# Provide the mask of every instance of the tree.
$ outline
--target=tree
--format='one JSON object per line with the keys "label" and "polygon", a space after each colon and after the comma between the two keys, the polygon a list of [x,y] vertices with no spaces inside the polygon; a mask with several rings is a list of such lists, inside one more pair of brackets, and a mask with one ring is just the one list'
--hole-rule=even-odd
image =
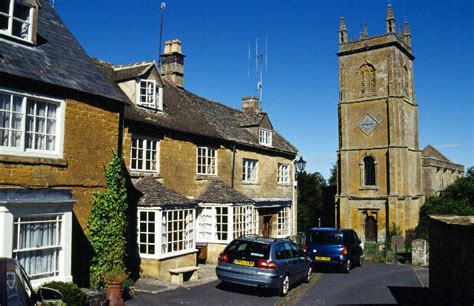
{"label": "tree", "polygon": [[98,192],[94,193],[93,197],[91,213],[87,222],[88,234],[88,238],[95,252],[90,269],[90,280],[92,288],[100,289],[104,288],[105,284],[104,277],[111,271],[121,271],[125,272],[126,234],[127,223],[126,221],[127,199],[127,192],[125,182],[123,160],[120,155],[114,153],[113,158],[105,170],[106,190],[102,192]]}
{"label": "tree", "polygon": [[322,175],[319,172],[311,173],[303,172],[298,174],[298,231],[306,231],[308,227],[317,226],[318,224],[318,217],[321,218],[323,209],[323,188],[327,186],[326,181]]}
{"label": "tree", "polygon": [[464,177],[458,179],[451,185],[441,192],[439,196],[433,196],[427,199],[424,205],[420,208],[419,219],[419,223],[415,230],[415,237],[419,238],[428,239],[428,229],[429,219],[428,215],[435,215],[444,214],[465,216],[466,215],[474,215],[474,167],[470,167]]}
{"label": "tree", "polygon": [[334,164],[331,169],[330,172],[330,176],[328,180],[328,185],[330,186],[334,186],[338,183],[336,181],[337,175],[337,168],[336,164]]}

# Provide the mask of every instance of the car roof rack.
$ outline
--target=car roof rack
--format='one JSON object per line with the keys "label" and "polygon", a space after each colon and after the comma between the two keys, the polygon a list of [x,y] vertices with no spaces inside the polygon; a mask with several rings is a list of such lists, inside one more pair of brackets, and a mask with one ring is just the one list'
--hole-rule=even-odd
{"label": "car roof rack", "polygon": [[259,239],[263,240],[276,242],[278,241],[282,241],[291,240],[290,236],[286,237],[279,238],[273,237],[268,237],[260,236],[256,234],[245,234],[238,237],[240,239]]}

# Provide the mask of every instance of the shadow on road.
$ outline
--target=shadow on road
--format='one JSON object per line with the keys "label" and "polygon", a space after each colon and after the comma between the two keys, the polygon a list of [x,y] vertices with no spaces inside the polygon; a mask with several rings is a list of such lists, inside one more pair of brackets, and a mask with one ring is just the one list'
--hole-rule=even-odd
{"label": "shadow on road", "polygon": [[240,293],[242,294],[263,297],[271,297],[275,296],[275,292],[274,290],[258,288],[254,287],[240,285],[221,282],[221,283],[217,284],[216,287],[217,289],[236,293]]}
{"label": "shadow on road", "polygon": [[462,296],[460,297],[453,297],[446,293],[440,292],[436,292],[430,288],[414,287],[404,287],[388,286],[388,288],[395,299],[399,305],[472,305],[472,301],[464,300]]}

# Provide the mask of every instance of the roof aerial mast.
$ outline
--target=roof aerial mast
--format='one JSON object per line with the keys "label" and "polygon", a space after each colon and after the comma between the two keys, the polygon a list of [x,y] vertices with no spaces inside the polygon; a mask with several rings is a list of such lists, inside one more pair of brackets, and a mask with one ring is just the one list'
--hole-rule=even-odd
{"label": "roof aerial mast", "polygon": [[162,40],[163,26],[164,12],[166,5],[165,1],[164,3],[163,1],[160,6],[160,30],[159,47],[158,66],[158,67],[161,73],[161,69],[162,59],[161,61],[162,53]]}
{"label": "roof aerial mast", "polygon": [[[249,46],[249,50],[248,55],[249,65],[251,60],[255,60],[255,66],[256,78],[257,82],[256,91],[259,101],[259,111],[262,112],[263,92],[263,71],[265,65],[265,72],[267,72],[268,62],[268,53],[267,36],[265,39],[265,51],[259,54],[258,43],[258,39],[256,39],[255,46],[255,57],[250,57],[250,43]],[[249,70],[248,73],[249,75]]]}

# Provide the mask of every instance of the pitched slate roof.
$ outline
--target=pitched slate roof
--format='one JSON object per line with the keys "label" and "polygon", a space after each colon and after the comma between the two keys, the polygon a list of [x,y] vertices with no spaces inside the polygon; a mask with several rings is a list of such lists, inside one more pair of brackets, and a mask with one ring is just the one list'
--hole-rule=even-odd
{"label": "pitched slate roof", "polygon": [[143,195],[139,199],[138,206],[144,206],[151,207],[158,206],[181,205],[185,205],[196,204],[196,200],[191,200],[182,195],[178,193],[172,189],[161,184],[153,177],[144,177],[134,184],[135,188]]}
{"label": "pitched slate roof", "polygon": [[216,179],[211,181],[204,192],[203,192],[199,198],[199,200],[205,203],[253,203],[254,201],[244,195],[236,190],[227,185],[220,180]]}
{"label": "pitched slate roof", "polygon": [[49,85],[84,94],[128,103],[112,83],[99,70],[63,23],[59,16],[47,1],[42,0],[38,18],[37,45],[28,45],[0,36],[0,84],[12,78],[36,82],[40,85]]}
{"label": "pitched slate roof", "polygon": [[422,151],[421,155],[422,159],[422,165],[426,167],[429,166],[441,167],[454,170],[460,171],[464,172],[464,166],[460,164],[455,163],[450,160],[435,148],[431,145],[427,145]]}
{"label": "pitched slate roof", "polygon": [[155,64],[154,61],[147,61],[145,62],[137,63],[129,65],[121,66],[114,66],[114,70],[113,77],[114,81],[123,81],[136,78],[141,76],[148,72]]}
{"label": "pitched slate roof", "polygon": [[433,158],[444,161],[448,162],[452,162],[440,152],[432,146],[431,145],[427,145],[423,150],[422,153],[422,157],[429,158]]}
{"label": "pitched slate roof", "polygon": [[[125,108],[125,118],[129,121],[143,123],[171,130],[195,135],[220,139],[266,150],[271,150],[293,155],[297,153],[297,149],[275,130],[273,130],[272,141],[272,147],[263,146],[259,144],[258,133],[253,133],[248,127],[254,127],[259,125],[267,114],[263,113],[257,114],[248,114],[215,101],[209,100],[196,95],[165,80],[164,81],[163,111],[155,111],[141,107],[131,103]],[[118,79],[116,65],[104,61],[96,60],[98,67],[112,80]]]}

